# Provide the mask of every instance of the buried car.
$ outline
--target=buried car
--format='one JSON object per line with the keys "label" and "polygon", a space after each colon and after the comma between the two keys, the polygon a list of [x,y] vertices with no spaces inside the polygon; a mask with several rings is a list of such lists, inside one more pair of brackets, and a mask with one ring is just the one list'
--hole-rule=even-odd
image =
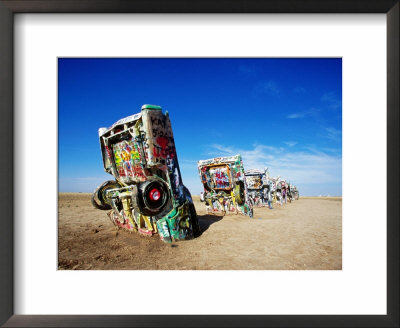
{"label": "buried car", "polygon": [[264,171],[256,169],[250,169],[245,171],[246,181],[250,201],[254,205],[261,207],[262,206],[267,206],[268,204],[270,188],[269,179],[268,169],[264,169]]}
{"label": "buried car", "polygon": [[296,186],[290,185],[289,186],[289,192],[292,199],[293,200],[298,200],[299,198],[299,192]]}
{"label": "buried car", "polygon": [[243,165],[240,155],[226,157],[221,157],[205,160],[198,161],[198,168],[200,177],[204,190],[201,194],[200,200],[206,203],[207,211],[211,210],[220,211],[225,215],[227,211],[232,211],[253,217],[253,207],[249,199],[247,189]]}
{"label": "buried car", "polygon": [[115,180],[107,181],[97,188],[92,196],[92,203],[97,209],[109,210],[108,215],[115,226],[131,231],[136,231],[148,235],[158,234],[163,241],[168,242],[192,238],[200,234],[200,229],[197,216],[190,193],[183,184],[178,162],[172,130],[168,112],[163,114],[161,106],[149,105],[142,105],[141,112],[122,119],[113,124],[110,128],[99,128],[99,138],[104,167],[105,171],[113,176]]}

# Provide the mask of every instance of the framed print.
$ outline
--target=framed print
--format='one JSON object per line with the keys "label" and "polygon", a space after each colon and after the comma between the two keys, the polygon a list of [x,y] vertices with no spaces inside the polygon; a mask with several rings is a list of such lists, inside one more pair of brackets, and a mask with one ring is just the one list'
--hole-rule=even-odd
{"label": "framed print", "polygon": [[[98,1],[82,2],[56,1],[0,1],[1,41],[1,65],[2,139],[8,155],[2,157],[1,273],[0,290],[1,323],[5,326],[160,326],[173,323],[177,326],[385,326],[398,326],[398,187],[398,125],[399,119],[398,85],[399,1],[319,1],[303,2],[289,0],[261,2],[196,3],[149,1]],[[110,260],[82,246],[77,253],[61,243],[77,233],[60,231],[74,222],[70,217],[61,224],[60,217],[75,210],[74,220],[91,234],[92,249],[98,248],[97,240],[105,240],[100,220],[97,228],[89,224],[93,211],[80,212],[57,195],[59,191],[71,191],[60,173],[66,171],[64,163],[72,163],[68,170],[80,170],[76,153],[64,151],[70,147],[77,148],[93,157],[108,154],[106,150],[110,145],[116,163],[102,162],[119,182],[133,176],[130,159],[123,162],[126,147],[134,147],[149,130],[145,115],[123,120],[114,112],[107,121],[95,120],[104,114],[103,104],[117,109],[123,99],[104,99],[105,89],[115,88],[115,94],[131,94],[141,101],[148,90],[155,89],[141,109],[159,115],[160,106],[148,105],[154,99],[177,99],[180,93],[181,102],[203,104],[187,116],[192,132],[179,128],[186,125],[184,109],[178,118],[170,111],[176,144],[183,144],[182,131],[187,137],[185,147],[195,149],[204,138],[194,121],[214,124],[213,113],[224,116],[223,105],[233,107],[225,91],[243,93],[247,86],[236,79],[236,73],[255,84],[246,97],[266,107],[274,105],[274,97],[299,99],[286,107],[275,107],[275,111],[285,119],[281,134],[290,135],[288,130],[297,123],[305,129],[318,130],[315,137],[336,139],[337,143],[324,143],[324,153],[318,149],[305,165],[319,163],[326,171],[315,170],[315,176],[342,175],[338,189],[343,191],[343,206],[329,207],[340,216],[340,256],[316,265],[306,255],[276,268],[264,266],[257,243],[244,256],[239,248],[237,255],[223,248],[223,238],[217,238],[212,266],[204,262],[186,264],[174,254],[182,254],[185,240],[137,266],[107,266]],[[282,139],[286,146],[266,144],[261,129],[257,138],[263,141],[247,149],[239,143],[252,131],[242,121],[243,129],[231,135],[233,144],[205,142],[211,150],[217,150],[229,159],[239,149],[248,164],[254,153],[291,158],[285,151],[307,136]],[[98,205],[114,209],[114,223],[129,224],[147,234],[158,232],[161,238],[185,238],[186,229],[169,236],[157,222],[153,225],[128,210],[130,201],[115,198],[102,204],[108,192],[97,193]],[[152,184],[145,180],[138,194],[149,192],[149,203],[131,202],[148,207],[175,184],[179,199],[179,173],[163,174],[159,171],[141,173],[152,176]],[[291,93],[283,93],[283,76],[300,81],[300,76],[319,80],[318,87],[329,85],[324,93],[317,89],[319,107],[301,104],[298,95],[311,99],[304,85],[286,84]],[[173,143],[172,132],[160,134],[153,128],[154,137],[145,161],[156,161],[168,142]],[[306,229],[316,239],[336,232],[321,215],[318,223],[325,222],[325,229],[315,234],[310,221],[297,219],[297,229]],[[222,167],[220,162],[203,174],[216,175],[242,170],[237,160],[235,166]],[[124,133],[133,121],[139,139],[110,138]],[[259,219],[248,219],[249,236],[255,240]],[[113,253],[126,263],[138,260],[137,253],[128,258],[122,251]],[[268,77],[256,82],[257,68],[268,67]],[[333,145],[343,148],[343,156],[327,156]],[[185,164],[193,164],[180,154],[179,162],[185,183]],[[85,135],[94,135],[95,145],[84,142]],[[213,224],[207,233],[215,232],[224,220]],[[335,83],[325,78],[340,70]],[[208,113],[206,103],[221,105]],[[225,190],[240,174],[224,182]],[[169,256],[169,267],[158,259]],[[243,206],[243,213],[251,218],[249,207]],[[263,103],[260,94],[269,96],[269,103]],[[250,114],[238,109],[234,116]],[[96,128],[110,126],[102,130],[98,139]],[[343,104],[343,116],[335,112]],[[88,180],[73,180],[74,186]],[[236,66],[235,74],[224,74]],[[137,244],[138,255],[145,246]],[[301,250],[304,243],[293,241]],[[273,249],[270,232],[268,248]],[[114,242],[110,247],[125,247]],[[312,66],[303,61],[312,58]],[[276,252],[277,264],[282,253]],[[110,73],[101,77],[106,67]],[[174,78],[186,83],[175,84]],[[320,125],[308,125],[313,120]]]}

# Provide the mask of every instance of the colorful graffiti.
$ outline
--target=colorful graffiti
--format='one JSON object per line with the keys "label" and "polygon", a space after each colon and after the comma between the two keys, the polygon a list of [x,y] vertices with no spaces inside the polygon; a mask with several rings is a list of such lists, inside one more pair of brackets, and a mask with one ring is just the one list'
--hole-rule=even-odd
{"label": "colorful graffiti", "polygon": [[198,169],[200,177],[204,190],[201,195],[201,201],[205,202],[206,206],[207,212],[214,211],[220,211],[224,215],[228,212],[236,212],[253,217],[253,207],[249,200],[242,161],[240,155],[227,157],[221,157],[205,160],[198,161]]}
{"label": "colorful graffiti", "polygon": [[270,202],[270,186],[268,180],[269,175],[267,169],[263,171],[254,169],[250,169],[245,171],[246,181],[249,192],[249,196],[250,200],[254,206],[262,207],[263,206],[267,206],[271,207]]}
{"label": "colorful graffiti", "polygon": [[168,113],[163,114],[161,107],[152,105],[143,105],[141,113],[129,116],[115,123],[109,128],[99,128],[99,137],[105,171],[113,175],[116,180],[106,182],[96,189],[92,196],[92,203],[96,208],[110,210],[108,216],[117,227],[147,235],[158,234],[163,241],[168,242],[192,238],[200,234],[200,228],[197,216],[190,193],[182,182],[171,125]]}
{"label": "colorful graffiti", "polygon": [[246,180],[248,189],[261,189],[263,185],[262,179],[261,176],[257,175],[251,175],[247,176],[246,174]]}
{"label": "colorful graffiti", "polygon": [[231,184],[229,176],[230,176],[229,170],[229,166],[221,166],[219,167],[213,167],[208,170],[209,174],[209,184],[213,186],[216,189],[229,189]]}
{"label": "colorful graffiti", "polygon": [[298,189],[292,184],[279,176],[273,179],[270,175],[268,168],[264,168],[264,170],[250,169],[245,172],[248,190],[249,190],[249,196],[253,204],[259,206],[267,206],[271,209],[275,206],[281,206],[291,201],[299,199]]}
{"label": "colorful graffiti", "polygon": [[176,157],[176,153],[174,141],[169,115],[164,115],[155,109],[150,111],[146,111],[142,114],[143,120],[143,126],[145,133],[144,138],[146,146],[145,152],[147,153],[148,165],[152,166],[155,165],[165,165],[167,159],[171,159]]}
{"label": "colorful graffiti", "polygon": [[131,140],[124,140],[113,145],[113,152],[114,156],[115,166],[120,178],[125,182],[129,182],[130,180],[125,178],[134,177],[138,181],[144,181],[147,179],[141,166],[141,158],[138,144]]}

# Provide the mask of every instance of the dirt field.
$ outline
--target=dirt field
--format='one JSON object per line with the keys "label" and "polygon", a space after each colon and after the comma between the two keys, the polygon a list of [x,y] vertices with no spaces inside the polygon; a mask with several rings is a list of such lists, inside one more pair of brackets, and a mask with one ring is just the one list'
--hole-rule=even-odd
{"label": "dirt field", "polygon": [[59,269],[94,270],[103,269],[174,270],[229,270],[233,269],[248,270],[340,270],[342,266],[342,198],[305,198],[271,210],[267,208],[255,208],[253,218],[228,213],[225,217],[218,215],[207,215],[204,204],[195,196],[195,205],[203,233],[197,239],[169,244],[163,243],[158,236],[149,237],[121,230],[117,231],[104,211],[93,209],[90,200],[90,194],[76,193],[59,193]]}

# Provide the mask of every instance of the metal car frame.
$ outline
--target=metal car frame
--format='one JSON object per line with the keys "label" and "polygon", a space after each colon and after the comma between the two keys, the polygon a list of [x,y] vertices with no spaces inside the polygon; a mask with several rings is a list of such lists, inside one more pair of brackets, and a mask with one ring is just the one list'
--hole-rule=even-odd
{"label": "metal car frame", "polygon": [[202,182],[204,191],[201,195],[200,200],[206,203],[208,213],[210,210],[219,211],[224,215],[228,212],[234,212],[253,217],[253,205],[249,199],[242,160],[240,155],[225,157],[220,157],[198,161],[198,169],[201,182]]}
{"label": "metal car frame", "polygon": [[250,201],[252,202],[254,206],[262,207],[263,206],[268,206],[268,194],[270,187],[269,180],[269,176],[268,169],[261,170],[255,169],[250,169],[245,171],[246,181]]}
{"label": "metal car frame", "polygon": [[99,138],[104,170],[113,176],[116,180],[107,181],[97,188],[92,196],[92,204],[98,209],[109,210],[108,215],[115,226],[131,231],[136,231],[148,235],[158,234],[163,241],[168,242],[192,238],[201,233],[195,208],[189,191],[183,184],[178,162],[173,134],[168,112],[163,114],[161,106],[149,105],[142,105],[141,112],[119,120],[109,128],[99,128]]}

